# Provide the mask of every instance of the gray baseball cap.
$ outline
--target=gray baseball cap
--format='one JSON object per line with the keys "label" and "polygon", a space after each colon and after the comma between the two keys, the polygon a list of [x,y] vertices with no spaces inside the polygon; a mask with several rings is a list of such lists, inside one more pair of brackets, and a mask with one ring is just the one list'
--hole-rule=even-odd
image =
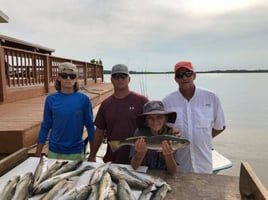
{"label": "gray baseball cap", "polygon": [[129,75],[128,67],[126,65],[122,64],[117,64],[112,67],[111,75],[121,73]]}

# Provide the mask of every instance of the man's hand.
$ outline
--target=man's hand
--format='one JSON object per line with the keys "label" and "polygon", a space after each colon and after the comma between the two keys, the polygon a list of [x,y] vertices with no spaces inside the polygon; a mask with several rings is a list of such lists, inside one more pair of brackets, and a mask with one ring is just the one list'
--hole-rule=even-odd
{"label": "man's hand", "polygon": [[93,156],[89,155],[87,161],[92,162],[96,162],[96,156]]}

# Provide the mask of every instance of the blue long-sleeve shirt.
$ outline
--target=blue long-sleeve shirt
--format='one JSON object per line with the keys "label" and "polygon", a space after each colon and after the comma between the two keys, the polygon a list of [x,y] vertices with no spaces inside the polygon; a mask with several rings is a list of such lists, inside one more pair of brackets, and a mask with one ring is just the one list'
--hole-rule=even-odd
{"label": "blue long-sleeve shirt", "polygon": [[60,92],[56,92],[47,96],[44,106],[43,120],[41,126],[39,133],[38,139],[37,143],[45,143],[49,136],[49,150],[56,153],[65,154],[82,153],[84,148],[83,136],[84,126],[87,128],[89,142],[93,139],[93,135],[95,130],[93,122],[93,116],[92,105],[89,97],[84,94],[79,92],[75,92],[70,94],[65,94]]}

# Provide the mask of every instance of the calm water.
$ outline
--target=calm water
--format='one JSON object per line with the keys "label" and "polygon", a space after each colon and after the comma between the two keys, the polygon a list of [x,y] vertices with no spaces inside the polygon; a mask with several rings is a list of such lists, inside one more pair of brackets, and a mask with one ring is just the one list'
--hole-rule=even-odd
{"label": "calm water", "polygon": [[[213,140],[214,148],[231,160],[233,163],[233,167],[224,171],[220,172],[220,174],[239,176],[241,161],[247,161],[251,166],[266,188],[268,188],[268,174],[266,170],[268,166],[268,96],[267,87],[268,73],[230,74],[220,73],[222,74],[197,74],[196,85],[200,87],[204,87],[214,91],[220,97],[225,114],[227,129],[220,135]],[[146,95],[152,100],[160,100],[167,94],[177,89],[177,85],[174,80],[173,75],[162,74],[152,75],[131,75],[131,81],[130,88],[133,90]],[[110,76],[106,75],[105,78],[108,82]]]}

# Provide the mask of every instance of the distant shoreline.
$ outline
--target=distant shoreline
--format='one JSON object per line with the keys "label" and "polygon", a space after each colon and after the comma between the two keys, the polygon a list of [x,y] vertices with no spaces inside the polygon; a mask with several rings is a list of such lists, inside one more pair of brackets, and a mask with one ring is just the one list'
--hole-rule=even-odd
{"label": "distant shoreline", "polygon": [[[211,70],[209,71],[198,71],[195,73],[268,73],[268,70]],[[163,72],[145,72],[133,71],[129,71],[130,74],[171,74],[175,73],[173,71]],[[110,74],[111,72],[111,70],[104,70],[104,74]]]}

